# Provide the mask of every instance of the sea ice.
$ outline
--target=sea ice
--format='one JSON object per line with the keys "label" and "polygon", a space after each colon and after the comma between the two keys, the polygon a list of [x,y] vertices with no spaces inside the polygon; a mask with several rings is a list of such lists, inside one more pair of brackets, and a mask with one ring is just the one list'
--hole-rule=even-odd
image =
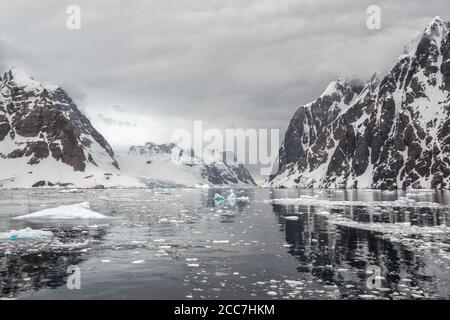
{"label": "sea ice", "polygon": [[15,240],[36,239],[49,239],[53,238],[53,233],[50,231],[36,230],[29,228],[24,228],[26,229],[17,230],[13,230],[9,232],[1,233],[0,234],[0,240],[10,240],[14,241]]}
{"label": "sea ice", "polygon": [[61,193],[83,193],[87,192],[85,190],[73,188],[74,189],[64,189],[59,192]]}
{"label": "sea ice", "polygon": [[284,216],[283,218],[286,220],[295,221],[299,220],[299,217],[297,216]]}
{"label": "sea ice", "polygon": [[78,204],[70,205],[66,205],[48,209],[41,210],[36,212],[16,217],[12,219],[25,220],[67,220],[90,219],[104,219],[108,217],[96,212],[89,210],[90,206],[88,202]]}

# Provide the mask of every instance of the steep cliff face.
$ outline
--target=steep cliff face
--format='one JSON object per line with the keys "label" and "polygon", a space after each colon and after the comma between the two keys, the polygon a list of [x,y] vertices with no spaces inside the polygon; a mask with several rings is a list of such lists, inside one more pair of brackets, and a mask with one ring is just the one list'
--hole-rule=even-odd
{"label": "steep cliff face", "polygon": [[215,150],[209,150],[199,157],[191,150],[183,149],[174,143],[160,145],[149,142],[142,146],[132,146],[129,151],[128,156],[118,158],[122,171],[127,174],[145,179],[152,185],[159,183],[170,185],[171,182],[181,186],[192,186],[196,184],[223,185],[231,185],[254,186],[255,183],[251,175],[244,165],[235,161],[231,162],[227,161],[224,154]]}
{"label": "steep cliff face", "polygon": [[21,186],[25,187],[36,186],[73,185],[93,186],[97,184],[109,184],[114,173],[117,173],[119,168],[114,156],[113,150],[100,133],[92,126],[90,122],[80,111],[65,91],[59,87],[42,85],[23,72],[16,70],[11,70],[0,77],[0,164],[2,168],[0,175],[0,184],[7,186]]}
{"label": "steep cliff face", "polygon": [[279,154],[279,170],[284,170],[288,164],[294,163],[305,156],[307,151],[316,140],[318,136],[326,126],[332,122],[340,113],[352,104],[362,90],[362,86],[358,84],[339,79],[330,83],[326,89],[318,99],[299,108],[294,115],[286,132],[284,141]]}
{"label": "steep cliff face", "polygon": [[281,187],[376,188],[450,188],[450,46],[449,23],[437,18],[428,26],[420,39],[401,55],[390,72],[383,78],[379,85],[369,83],[355,101],[322,129],[315,140],[297,161],[279,172],[267,182],[268,186]]}

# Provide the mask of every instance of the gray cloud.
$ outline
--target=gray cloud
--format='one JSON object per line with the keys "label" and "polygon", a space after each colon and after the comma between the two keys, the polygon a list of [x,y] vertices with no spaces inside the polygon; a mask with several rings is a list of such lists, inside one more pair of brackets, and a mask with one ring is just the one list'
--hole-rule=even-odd
{"label": "gray cloud", "polygon": [[[1,0],[0,9],[0,67],[4,69],[15,66],[25,69],[38,80],[62,84],[89,115],[121,112],[120,123],[109,123],[101,129],[114,131],[116,126],[142,115],[158,120],[165,125],[151,130],[139,132],[141,141],[164,139],[184,121],[187,125],[194,120],[204,120],[212,127],[275,128],[285,129],[296,107],[317,97],[328,83],[339,76],[367,78],[374,72],[385,73],[393,64],[405,44],[424,28],[434,16],[450,12],[450,1],[436,0],[431,3],[420,0],[379,1],[367,0],[202,0],[100,1],[78,0],[82,10],[82,31],[70,31],[66,29],[66,7],[75,1],[48,0],[32,1]],[[382,30],[372,32],[366,28],[366,8],[371,4],[379,5],[382,10]],[[94,116],[94,123],[103,119]]]}
{"label": "gray cloud", "polygon": [[110,117],[106,116],[102,114],[97,114],[97,118],[101,121],[108,125],[112,126],[127,127],[135,127],[138,125],[134,123],[133,122],[120,120]]}

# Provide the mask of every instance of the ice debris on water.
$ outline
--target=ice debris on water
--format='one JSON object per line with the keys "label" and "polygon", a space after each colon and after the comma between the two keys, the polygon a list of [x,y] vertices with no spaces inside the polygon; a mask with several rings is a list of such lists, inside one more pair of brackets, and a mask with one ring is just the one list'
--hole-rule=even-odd
{"label": "ice debris on water", "polygon": [[200,189],[208,189],[211,187],[207,184],[195,184],[195,188]]}
{"label": "ice debris on water", "polygon": [[218,201],[223,201],[225,200],[224,196],[217,193],[215,193],[214,198],[214,200],[220,202]]}
{"label": "ice debris on water", "polygon": [[90,219],[104,219],[108,217],[94,211],[90,210],[90,206],[89,202],[82,203],[71,205],[65,205],[53,208],[41,210],[36,212],[12,218],[18,220],[67,220]]}
{"label": "ice debris on water", "polygon": [[228,244],[229,242],[229,240],[213,240],[213,243],[216,244]]}
{"label": "ice debris on water", "polygon": [[250,200],[250,198],[246,196],[240,196],[242,197],[238,197],[235,199],[239,202],[249,202]]}
{"label": "ice debris on water", "polygon": [[145,262],[145,260],[136,260],[131,262],[133,263],[131,264],[141,264]]}

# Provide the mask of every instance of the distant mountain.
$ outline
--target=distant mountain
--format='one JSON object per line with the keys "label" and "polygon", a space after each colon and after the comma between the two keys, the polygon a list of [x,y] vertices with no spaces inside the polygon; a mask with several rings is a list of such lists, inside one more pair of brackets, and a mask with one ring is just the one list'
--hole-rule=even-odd
{"label": "distant mountain", "polygon": [[[336,113],[334,106],[343,102],[333,102],[334,98],[328,98],[332,103],[324,104],[320,97],[316,102],[300,108],[294,117],[286,134],[283,146],[280,151],[280,164],[278,172],[266,180],[266,186],[272,187],[371,188],[427,188],[450,189],[450,24],[437,17],[428,26],[419,40],[409,45],[398,59],[391,71],[380,81],[369,81],[359,93],[357,89]],[[323,94],[328,97],[330,92],[339,100],[342,90],[328,90]],[[317,123],[309,119],[321,119]]]}
{"label": "distant mountain", "polygon": [[43,86],[25,73],[18,70],[11,70],[0,77],[0,186],[13,187],[66,186],[94,187],[99,186],[135,186],[140,184],[137,179],[122,177],[113,150],[103,136],[94,128],[90,122],[80,111],[65,91],[58,86]]}
{"label": "distant mountain", "polygon": [[181,148],[175,144],[155,144],[150,142],[142,146],[132,146],[129,151],[127,156],[117,157],[119,163],[123,172],[128,175],[143,178],[149,185],[168,183],[166,184],[174,183],[178,185],[189,186],[193,186],[197,184],[220,185],[231,185],[254,186],[255,184],[252,177],[246,168],[241,164],[236,161],[231,162],[227,162],[223,153],[213,150],[209,150],[200,156],[195,155],[193,150],[187,150]]}

